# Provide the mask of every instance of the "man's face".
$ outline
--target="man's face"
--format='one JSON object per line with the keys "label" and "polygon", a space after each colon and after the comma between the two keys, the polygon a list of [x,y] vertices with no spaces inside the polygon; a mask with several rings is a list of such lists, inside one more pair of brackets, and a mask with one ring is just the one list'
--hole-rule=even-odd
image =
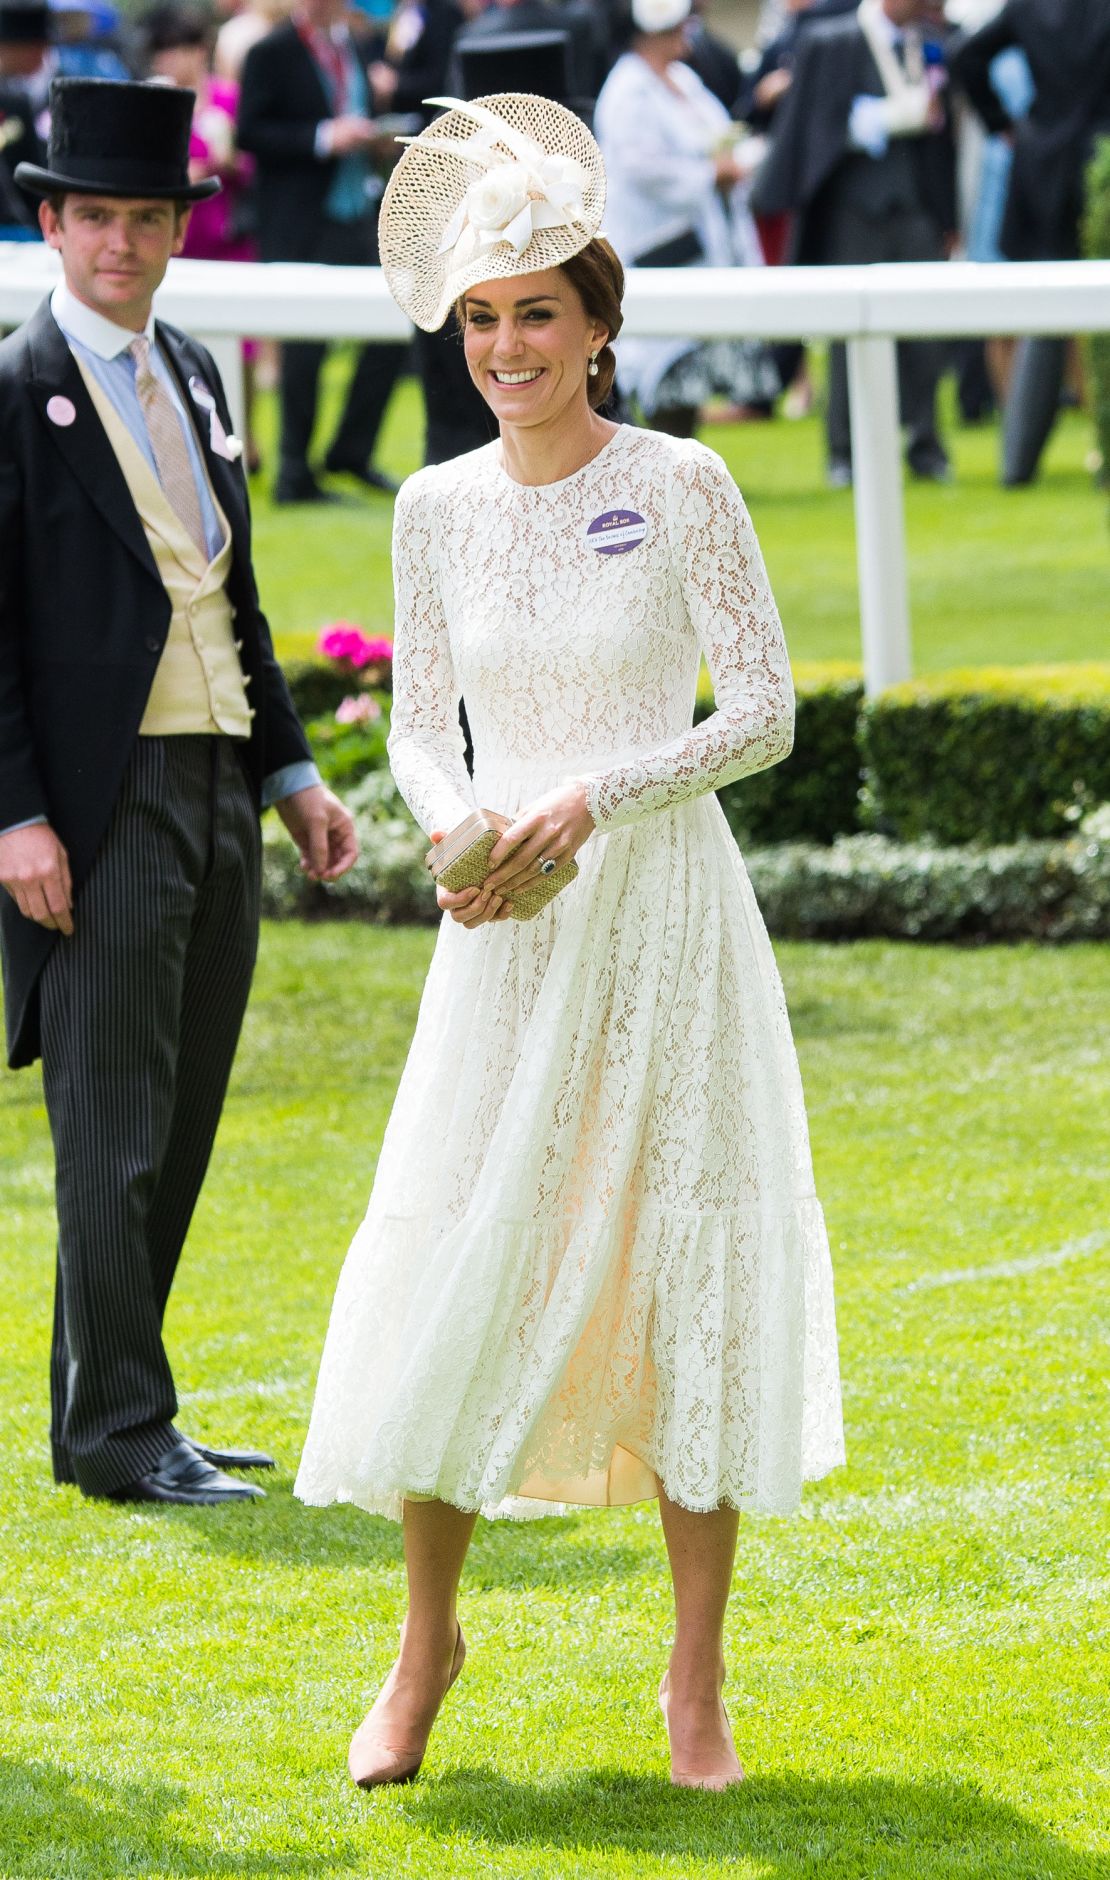
{"label": "man's face", "polygon": [[346,0],[302,0],[298,10],[312,27],[325,30],[340,24],[346,17],[347,9]]}
{"label": "man's face", "polygon": [[0,42],[0,71],[8,78],[32,78],[41,68],[46,58],[48,47],[46,43]]}
{"label": "man's face", "polygon": [[883,0],[884,11],[895,26],[901,29],[917,22],[922,16],[924,11],[922,0]]}
{"label": "man's face", "polygon": [[114,323],[141,331],[148,319],[153,295],[165,275],[170,258],[181,252],[188,221],[187,213],[179,216],[173,201],[126,199],[70,194],[66,196],[59,215],[48,201],[40,204],[39,221],[46,242],[61,254],[67,285],[79,300]]}

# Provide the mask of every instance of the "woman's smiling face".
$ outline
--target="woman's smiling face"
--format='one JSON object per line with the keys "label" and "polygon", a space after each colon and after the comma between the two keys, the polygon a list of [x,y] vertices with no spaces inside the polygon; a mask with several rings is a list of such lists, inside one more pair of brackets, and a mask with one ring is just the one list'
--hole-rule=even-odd
{"label": "woman's smiling face", "polygon": [[500,422],[528,426],[546,423],[563,414],[577,399],[587,411],[586,382],[590,356],[605,345],[608,332],[587,314],[576,288],[561,269],[554,268],[524,276],[483,282],[468,290],[463,298],[465,312],[464,349],[470,376]]}

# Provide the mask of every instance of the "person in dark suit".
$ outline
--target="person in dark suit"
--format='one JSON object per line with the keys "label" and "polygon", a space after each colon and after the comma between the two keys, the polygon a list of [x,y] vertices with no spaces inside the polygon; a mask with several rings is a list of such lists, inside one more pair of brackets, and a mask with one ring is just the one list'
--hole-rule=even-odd
{"label": "person in dark suit", "polygon": [[[390,27],[383,59],[372,64],[369,70],[375,109],[416,116],[425,125],[436,113],[426,101],[446,94],[453,44],[466,16],[454,0],[429,0],[426,5],[399,8]],[[425,416],[424,464],[438,463],[490,442],[497,432],[488,407],[472,383],[463,358],[462,338],[451,320],[441,330],[429,333],[417,328],[414,334],[414,358],[421,386]]]}
{"label": "person in dark suit", "polygon": [[777,107],[789,88],[798,41],[803,34],[825,21],[856,10],[859,0],[787,0],[786,15],[779,29],[758,53],[744,63],[734,114],[756,131],[768,131]]}
{"label": "person in dark suit", "polygon": [[734,118],[742,117],[738,107],[742,85],[740,62],[736,50],[708,26],[704,17],[705,0],[693,0],[687,28],[685,59],[708,89]]}
{"label": "person in dark suit", "polygon": [[[1003,253],[1012,260],[1067,260],[1079,257],[1084,174],[1097,136],[1110,133],[1110,0],[1008,0],[996,17],[954,43],[950,56],[953,81],[961,86],[990,133],[1013,137],[1014,157],[1000,243]],[[1032,481],[1056,417],[1065,376],[1067,341],[1053,337],[1025,338],[1018,346],[1004,417],[1002,483],[1010,487]],[[1024,52],[1032,73],[1035,94],[1027,116],[1015,123],[990,82],[992,60],[1012,46]]]}
{"label": "person in dark suit", "polygon": [[0,241],[39,240],[36,216],[14,184],[14,171],[21,162],[41,162],[46,152],[36,121],[36,106],[27,84],[41,68],[47,56],[50,36],[50,11],[46,4],[11,4],[0,0]]}
{"label": "person in dark suit", "polygon": [[188,205],[219,186],[187,179],[192,92],[143,84],[67,78],[54,83],[47,164],[21,166],[16,180],[38,199],[43,236],[60,253],[65,277],[28,321],[0,344],[0,889],[0,924],[8,1053],[13,1069],[41,1057],[45,1100],[55,1149],[59,1253],[51,1373],[54,1477],[99,1498],[211,1504],[260,1494],[222,1471],[268,1464],[267,1456],[192,1444],[175,1427],[176,1395],[161,1332],[164,1310],[217,1127],[252,975],[259,921],[261,805],[274,801],[313,878],[335,879],[357,852],[349,814],[322,786],[273,651],[252,572],[247,487],[223,389],[209,352],[151,314],[152,296],[184,238]]}
{"label": "person in dark suit", "polygon": [[[377,179],[369,159],[382,140],[371,118],[369,80],[344,23],[345,0],[303,0],[298,12],[249,49],[243,68],[238,125],[239,146],[256,157],[260,255],[263,261],[308,261],[338,265],[377,265]],[[392,492],[396,486],[370,462],[392,388],[408,357],[408,345],[392,343],[359,347],[342,415],[323,462],[328,473],[351,475],[370,488]],[[274,497],[281,504],[335,500],[318,482],[309,462],[324,341],[288,341],[282,346],[280,454]]]}
{"label": "person in dark suit", "polygon": [[426,124],[429,114],[424,101],[445,92],[452,45],[465,17],[455,0],[424,0],[424,4],[398,7],[387,34],[382,57],[372,63],[369,69],[374,111],[419,115]]}
{"label": "person in dark suit", "polygon": [[[769,152],[756,178],[751,205],[759,215],[794,214],[791,258],[799,263],[824,264],[941,259],[956,223],[954,151],[939,70],[917,26],[922,0],[864,0],[855,14],[817,25],[797,37],[792,80],[776,112]],[[910,469],[922,478],[945,479],[951,472],[937,429],[935,404],[944,351],[934,342],[916,341],[898,346],[900,395]],[[844,347],[830,347],[827,424],[830,483],[841,485],[851,482],[848,394]]]}

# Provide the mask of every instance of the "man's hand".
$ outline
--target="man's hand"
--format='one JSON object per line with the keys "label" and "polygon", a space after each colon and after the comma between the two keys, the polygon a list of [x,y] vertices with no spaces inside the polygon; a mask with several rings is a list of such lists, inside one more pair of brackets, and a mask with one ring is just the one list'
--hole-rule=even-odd
{"label": "man's hand", "polygon": [[376,60],[370,64],[368,71],[375,107],[379,111],[389,110],[398,86],[398,74],[395,68],[384,60]]}
{"label": "man's hand", "polygon": [[792,71],[787,68],[778,68],[767,73],[757,84],[754,91],[754,100],[759,110],[765,112],[772,112],[788,91],[793,81]]}
{"label": "man's hand", "polygon": [[313,881],[334,881],[347,872],[357,859],[359,850],[352,816],[336,796],[322,785],[314,785],[279,800],[274,806],[300,851],[302,869]]}
{"label": "man's hand", "polygon": [[330,154],[339,157],[353,153],[367,151],[378,138],[379,134],[372,120],[360,114],[346,114],[330,120],[328,134],[328,147]]}
{"label": "man's hand", "polygon": [[21,914],[51,930],[70,936],[73,932],[73,892],[67,852],[51,827],[40,822],[0,835],[0,884],[14,899]]}

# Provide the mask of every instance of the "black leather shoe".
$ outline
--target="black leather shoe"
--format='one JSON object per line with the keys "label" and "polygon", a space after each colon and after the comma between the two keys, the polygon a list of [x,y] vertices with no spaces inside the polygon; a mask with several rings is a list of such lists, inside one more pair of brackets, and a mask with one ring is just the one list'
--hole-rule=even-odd
{"label": "black leather shoe", "polygon": [[273,502],[277,505],[337,505],[345,500],[340,494],[325,489],[311,477],[294,483],[278,481],[273,490]]}
{"label": "black leather shoe", "polygon": [[214,1448],[191,1439],[185,1439],[199,1456],[218,1470],[255,1470],[272,1469],[276,1466],[274,1458],[265,1452],[238,1448]]}
{"label": "black leather shoe", "polygon": [[931,454],[908,462],[911,474],[919,481],[945,485],[952,484],[954,480],[954,473],[950,461],[943,455]]}
{"label": "black leather shoe", "polygon": [[335,461],[329,458],[325,461],[324,468],[327,474],[350,476],[372,491],[393,496],[397,494],[400,486],[397,481],[386,474],[370,466],[352,464]]}
{"label": "black leather shoe", "polygon": [[186,1441],[182,1440],[161,1456],[155,1468],[133,1482],[109,1493],[108,1499],[124,1502],[149,1502],[191,1505],[214,1506],[229,1502],[263,1498],[263,1491],[254,1485],[234,1481],[214,1467]]}

